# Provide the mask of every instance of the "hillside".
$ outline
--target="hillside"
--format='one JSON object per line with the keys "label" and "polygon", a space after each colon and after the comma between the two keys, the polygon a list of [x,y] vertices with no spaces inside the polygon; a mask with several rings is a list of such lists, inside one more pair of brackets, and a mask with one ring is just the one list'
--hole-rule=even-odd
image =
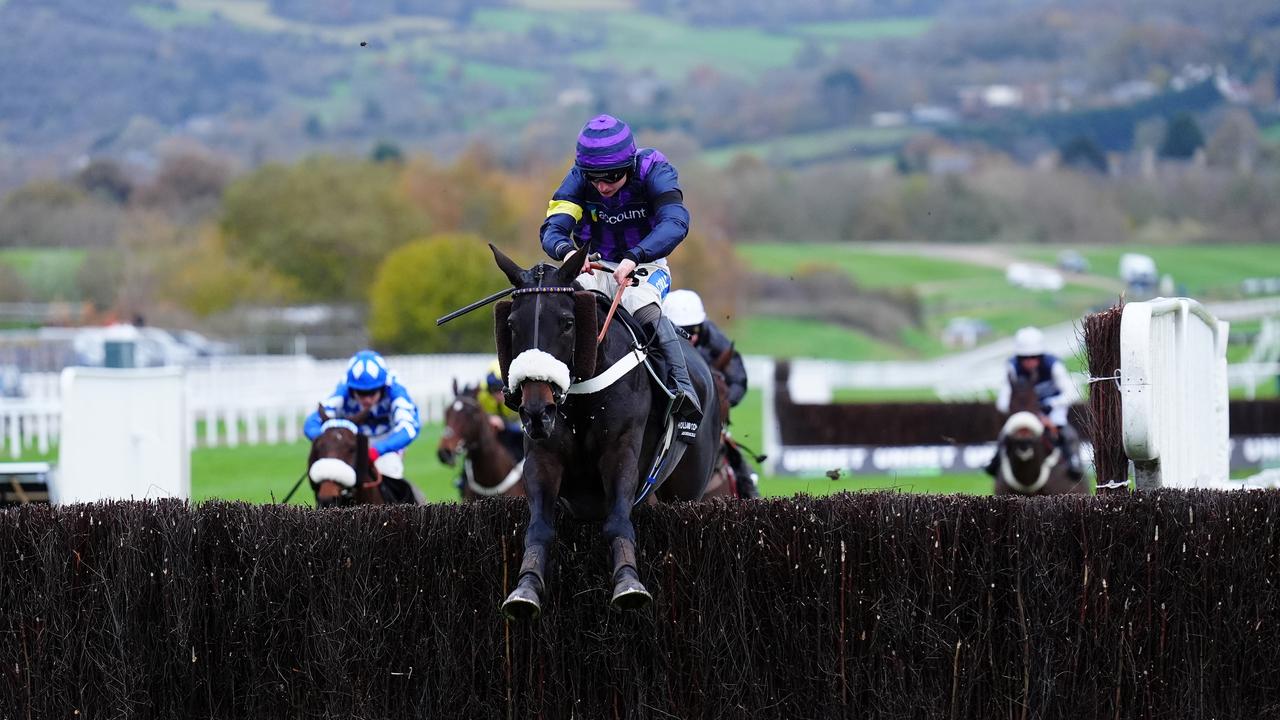
{"label": "hillside", "polygon": [[[1114,104],[1115,88],[1138,82],[1148,94],[1179,78],[1188,63],[1217,63],[1265,99],[1274,97],[1280,59],[1280,20],[1258,0],[1238,3],[1222,18],[1184,0],[1148,0],[1115,10],[1100,2],[1079,3],[937,0],[810,0],[788,3],[782,16],[776,3],[678,3],[661,0],[619,0],[587,4],[574,0],[375,1],[299,0],[10,0],[0,3],[0,23],[10,41],[0,46],[0,154],[13,161],[0,176],[0,188],[86,155],[127,157],[145,169],[163,143],[185,138],[238,156],[245,165],[320,149],[365,150],[380,138],[427,150],[456,149],[470,136],[498,140],[506,151],[543,152],[547,138],[571,131],[590,112],[606,109],[628,116],[639,129],[680,132],[721,160],[739,151],[764,152],[780,163],[823,160],[827,144],[870,155],[892,152],[912,133],[907,125],[962,120],[959,135],[1017,150],[1021,136],[1063,139],[1053,120],[1024,120],[1062,109]],[[1020,94],[1012,113],[972,102],[968,88],[993,87],[1000,82]],[[1138,118],[1129,118],[1121,136],[1128,139]]]}

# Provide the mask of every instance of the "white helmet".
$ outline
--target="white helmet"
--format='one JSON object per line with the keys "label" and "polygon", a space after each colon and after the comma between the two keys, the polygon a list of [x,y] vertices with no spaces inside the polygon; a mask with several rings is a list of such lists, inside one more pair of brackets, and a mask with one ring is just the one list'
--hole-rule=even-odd
{"label": "white helmet", "polygon": [[1014,339],[1014,352],[1017,357],[1031,357],[1043,355],[1045,351],[1044,338],[1042,331],[1035,327],[1028,326],[1018,330]]}
{"label": "white helmet", "polygon": [[705,321],[707,316],[700,296],[692,290],[680,289],[669,293],[663,302],[663,311],[673,325],[684,327],[699,325]]}

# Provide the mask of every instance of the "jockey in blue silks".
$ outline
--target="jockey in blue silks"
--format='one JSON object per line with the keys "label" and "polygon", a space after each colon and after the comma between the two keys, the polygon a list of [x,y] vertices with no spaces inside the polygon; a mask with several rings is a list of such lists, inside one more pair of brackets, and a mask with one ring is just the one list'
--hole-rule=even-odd
{"label": "jockey in blue silks", "polygon": [[[420,431],[419,411],[406,390],[398,381],[380,354],[368,349],[356,353],[348,363],[345,378],[338,383],[330,397],[320,403],[331,418],[350,420],[366,409],[370,412],[358,428],[359,432],[369,437],[369,456],[394,497],[412,501],[413,491],[404,478],[403,452],[406,447],[416,439]],[[303,433],[312,441],[323,432],[325,422],[316,410],[306,420]]]}
{"label": "jockey in blue silks", "polygon": [[[1068,475],[1077,482],[1084,476],[1079,453],[1079,435],[1068,422],[1068,410],[1079,394],[1063,362],[1056,356],[1046,352],[1043,332],[1034,327],[1024,327],[1017,331],[1014,340],[1014,356],[1008,360],[1006,379],[997,398],[996,407],[1002,413],[1008,413],[1012,394],[1012,384],[1019,380],[1029,381],[1036,391],[1044,424],[1068,459]],[[988,473],[995,475],[998,454],[988,468]]]}
{"label": "jockey in blue silks", "polygon": [[[628,124],[609,115],[598,115],[584,126],[577,140],[575,163],[554,194],[540,233],[542,247],[554,260],[563,261],[572,251],[585,245],[618,268],[612,272],[597,270],[579,275],[578,282],[586,290],[596,290],[611,298],[619,285],[627,285],[620,304],[655,334],[654,359],[665,361],[667,382],[674,395],[672,411],[680,420],[678,438],[692,443],[703,411],[689,377],[676,330],[662,315],[661,304],[672,283],[666,258],[688,234],[690,219],[679,184],[677,171],[657,149],[637,149]],[[638,284],[630,287],[632,272]]]}

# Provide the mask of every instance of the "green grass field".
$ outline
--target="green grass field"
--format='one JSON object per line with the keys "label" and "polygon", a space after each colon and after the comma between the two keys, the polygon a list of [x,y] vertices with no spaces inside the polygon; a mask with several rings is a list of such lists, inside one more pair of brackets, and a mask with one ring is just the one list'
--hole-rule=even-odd
{"label": "green grass field", "polygon": [[137,4],[130,7],[130,12],[147,25],[159,31],[168,31],[180,26],[197,26],[207,24],[212,20],[212,11],[206,8],[197,9],[193,8],[169,7],[147,4]]}
{"label": "green grass field", "polygon": [[766,141],[726,145],[703,153],[702,158],[705,162],[723,167],[740,155],[752,155],[762,159],[787,163],[804,163],[849,153],[857,149],[869,149],[895,145],[910,137],[913,131],[906,128],[887,128],[853,127],[820,132],[785,136]]}
{"label": "green grass field", "polygon": [[739,350],[745,354],[766,355],[777,357],[804,357],[838,359],[882,360],[905,359],[912,355],[908,349],[881,341],[863,332],[814,320],[765,316],[755,316],[738,321],[732,328],[732,336]]}
{"label": "green grass field", "polygon": [[758,318],[739,322],[753,347],[768,348],[779,346],[797,351],[763,351],[767,354],[822,357],[856,360],[935,357],[952,352],[939,339],[949,319],[962,316],[987,321],[996,337],[1009,335],[1025,325],[1045,326],[1080,319],[1087,310],[1109,300],[1106,291],[1072,282],[1056,293],[1035,292],[1011,286],[1000,269],[963,261],[910,254],[893,254],[861,247],[831,243],[762,243],[736,245],[737,254],[754,270],[782,277],[794,277],[819,267],[843,271],[858,285],[869,289],[911,291],[919,297],[924,316],[922,328],[907,328],[897,344],[884,342],[827,323],[792,319],[771,319],[765,326],[771,333],[754,338]]}
{"label": "green grass field", "polygon": [[1280,146],[1280,123],[1276,123],[1262,129],[1261,134],[1263,140],[1274,145]]}
{"label": "green grass field", "polygon": [[906,38],[917,37],[927,32],[934,25],[934,18],[888,18],[880,20],[862,20],[810,23],[797,24],[788,28],[793,32],[813,37],[842,40],[872,40],[890,38]]}
{"label": "green grass field", "polygon": [[575,53],[572,61],[581,68],[592,69],[604,66],[622,66],[634,69],[649,68],[662,77],[673,80],[683,79],[695,67],[708,66],[731,75],[750,77],[764,71],[789,65],[804,44],[799,38],[775,34],[752,28],[698,28],[675,20],[642,13],[605,13],[592,20],[607,27],[607,45],[602,48]]}
{"label": "green grass field", "polygon": [[[1280,243],[1248,245],[1130,246],[1092,248],[1080,246],[1073,247],[1090,262],[1090,273],[1108,277],[1118,277],[1119,258],[1126,253],[1135,252],[1148,255],[1154,259],[1160,274],[1170,274],[1176,284],[1190,296],[1199,298],[1234,297],[1239,294],[1239,283],[1246,278],[1280,275]],[[1061,248],[1028,249],[1019,252],[1025,257],[1053,264]]]}
{"label": "green grass field", "polygon": [[[211,499],[241,500],[248,502],[281,501],[304,471],[309,445],[305,442],[288,444],[209,448],[196,448],[191,455],[192,500],[198,502]],[[823,495],[844,491],[895,489],[910,492],[986,494],[990,492],[990,479],[983,474],[927,477],[880,475],[845,477],[833,481],[825,477],[761,477],[761,493],[770,496],[791,496],[798,493]],[[434,454],[441,432],[440,425],[428,425],[405,454],[406,476],[425,493],[431,502],[457,502],[458,494],[455,483],[459,470],[440,464]],[[762,447],[762,393],[753,389],[734,412],[733,434],[740,442],[759,451]],[[314,497],[304,481],[290,503],[311,505]],[[26,453],[18,460],[57,462],[57,451],[47,454]]]}
{"label": "green grass field", "polygon": [[754,270],[778,276],[787,276],[815,268],[839,270],[846,273],[860,286],[874,289],[905,288],[923,284],[950,283],[969,280],[981,280],[982,284],[1006,286],[1003,273],[995,269],[978,265],[905,254],[895,255],[837,243],[752,243],[736,245],[735,250]]}
{"label": "green grass field", "polygon": [[12,267],[31,290],[33,298],[39,301],[77,300],[80,294],[76,284],[76,278],[87,254],[83,249],[5,248],[0,250],[0,263]]}

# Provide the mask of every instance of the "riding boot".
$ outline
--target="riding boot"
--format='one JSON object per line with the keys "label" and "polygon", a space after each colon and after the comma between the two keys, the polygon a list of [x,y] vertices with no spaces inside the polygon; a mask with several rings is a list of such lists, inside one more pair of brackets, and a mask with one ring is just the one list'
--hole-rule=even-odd
{"label": "riding boot", "polygon": [[1080,481],[1084,475],[1084,470],[1080,456],[1080,443],[1079,436],[1075,429],[1069,425],[1064,424],[1058,427],[1058,444],[1063,453],[1067,455],[1068,466],[1067,473],[1070,478],[1075,481]]}
{"label": "riding boot", "polygon": [[654,324],[656,342],[651,346],[662,354],[667,367],[668,387],[674,386],[673,391],[675,396],[672,407],[672,414],[679,420],[677,437],[684,442],[690,443],[695,442],[698,424],[702,420],[703,412],[695,390],[692,385],[684,358],[683,347],[688,345],[687,341],[681,339],[668,319],[662,315]]}
{"label": "riding boot", "polygon": [[726,448],[730,465],[735,475],[738,497],[745,499],[756,499],[761,497],[758,488],[758,476],[748,465],[742,452],[736,447],[729,444]]}

